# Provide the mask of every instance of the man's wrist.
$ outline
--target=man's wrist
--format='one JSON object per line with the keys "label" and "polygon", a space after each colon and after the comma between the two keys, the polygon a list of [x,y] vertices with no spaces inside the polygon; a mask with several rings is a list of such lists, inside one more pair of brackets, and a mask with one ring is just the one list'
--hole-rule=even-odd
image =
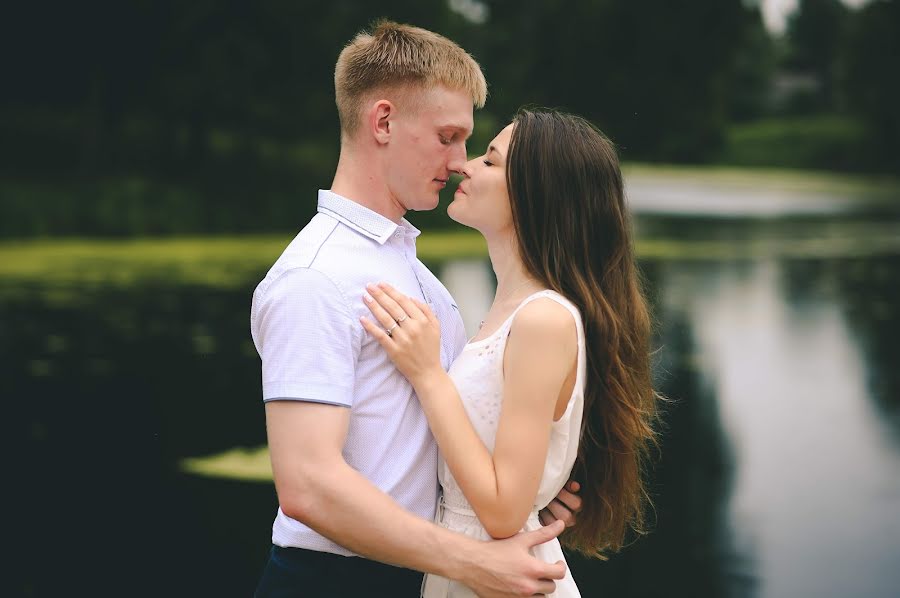
{"label": "man's wrist", "polygon": [[446,558],[442,560],[441,569],[438,574],[444,577],[458,581],[466,584],[475,568],[479,566],[482,560],[478,555],[483,542],[468,537],[458,533],[453,533],[450,543],[443,552]]}

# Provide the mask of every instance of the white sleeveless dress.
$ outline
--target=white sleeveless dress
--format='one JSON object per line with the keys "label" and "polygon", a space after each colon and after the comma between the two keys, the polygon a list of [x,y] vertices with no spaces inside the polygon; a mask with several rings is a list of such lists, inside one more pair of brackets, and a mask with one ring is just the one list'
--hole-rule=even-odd
{"label": "white sleeveless dress", "polygon": [[[582,421],[584,381],[586,374],[585,340],[580,314],[574,305],[558,293],[547,290],[530,295],[523,301],[495,333],[481,340],[468,343],[449,370],[472,424],[489,451],[493,452],[503,396],[503,357],[510,328],[517,313],[526,304],[540,298],[548,298],[561,304],[571,312],[576,322],[578,342],[577,371],[573,392],[563,416],[553,424],[543,475],[532,511],[522,530],[532,531],[541,527],[538,514],[560,491],[569,478],[577,453]],[[444,460],[440,458],[438,469],[443,495],[437,510],[436,521],[441,526],[480,540],[489,540],[490,536],[481,524]],[[423,581],[422,596],[426,598],[467,598],[477,596],[469,588],[458,582],[430,574]],[[546,562],[552,563],[565,559],[557,538],[533,548],[532,555]],[[571,574],[567,571],[566,578],[557,581],[554,598],[581,597]]]}

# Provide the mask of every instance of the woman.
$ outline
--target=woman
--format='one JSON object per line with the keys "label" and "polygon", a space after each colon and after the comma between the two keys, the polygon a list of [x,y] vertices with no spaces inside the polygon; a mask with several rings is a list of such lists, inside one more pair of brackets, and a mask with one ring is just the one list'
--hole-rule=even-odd
{"label": "woman", "polygon": [[[620,169],[613,145],[585,119],[556,111],[522,111],[492,142],[485,155],[469,162],[448,213],[455,220],[480,231],[485,237],[498,284],[494,301],[478,332],[446,373],[439,361],[439,326],[429,308],[385,285],[370,286],[365,299],[377,323],[363,318],[363,325],[385,347],[395,364],[414,386],[443,457],[439,471],[443,492],[438,518],[443,526],[483,539],[505,537],[541,526],[538,515],[571,475],[580,482],[583,506],[575,526],[561,537],[567,547],[595,557],[620,548],[630,530],[642,532],[644,492],[641,470],[653,433],[657,396],[651,386],[648,349],[650,324],[633,257]],[[422,588],[425,596],[473,596],[470,590],[454,582],[429,574]],[[535,555],[549,562],[564,559],[558,540],[536,547]],[[580,595],[570,573],[557,586],[555,597]]]}

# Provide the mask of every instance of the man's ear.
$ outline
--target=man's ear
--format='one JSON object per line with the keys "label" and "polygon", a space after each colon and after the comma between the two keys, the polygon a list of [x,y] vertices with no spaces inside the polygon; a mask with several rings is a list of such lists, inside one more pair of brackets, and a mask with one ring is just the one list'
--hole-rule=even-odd
{"label": "man's ear", "polygon": [[388,100],[382,99],[374,103],[371,107],[369,113],[369,119],[370,129],[377,143],[382,144],[386,144],[389,140],[392,132],[393,124],[393,120],[396,115],[396,107]]}

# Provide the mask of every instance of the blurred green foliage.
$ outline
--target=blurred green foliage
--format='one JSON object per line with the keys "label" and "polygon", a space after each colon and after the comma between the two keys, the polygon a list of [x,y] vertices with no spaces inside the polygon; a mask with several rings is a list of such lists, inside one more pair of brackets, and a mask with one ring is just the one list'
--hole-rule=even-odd
{"label": "blurred green foliage", "polygon": [[820,110],[834,108],[836,104],[837,61],[847,41],[845,37],[848,24],[849,10],[840,0],[800,0],[798,8],[788,20],[787,27],[787,34],[789,49],[785,59],[786,66],[794,70],[811,72],[816,78],[820,85],[813,107]]}
{"label": "blurred green foliage", "polygon": [[[900,133],[897,120],[898,0],[876,0],[855,11],[837,7],[837,0],[801,2],[783,52],[763,27],[758,5],[740,0],[696,0],[682,4],[664,0],[547,2],[410,0],[321,2],[278,0],[184,3],[171,0],[81,3],[19,3],[7,11],[3,40],[10,50],[0,107],[0,237],[70,234],[108,236],[293,231],[315,210],[315,188],[328,188],[338,154],[338,122],[333,100],[333,65],[343,45],[378,16],[431,28],[459,42],[482,64],[491,87],[487,108],[479,112],[469,151],[476,154],[522,104],[548,105],[580,113],[597,123],[616,142],[625,161],[708,163],[728,156],[737,163],[757,163],[745,154],[768,155],[767,164],[896,172]],[[728,127],[772,115],[770,98],[773,78],[783,68],[805,69],[821,79],[830,99],[809,107],[857,119],[874,160],[844,160],[848,147],[793,158],[793,152],[734,149],[764,142],[812,145],[793,139],[804,131],[789,122],[784,134],[767,133],[743,144],[747,130]],[[411,216],[419,226],[437,227],[451,224],[442,210]],[[826,133],[836,143],[860,141],[854,133]]]}
{"label": "blurred green foliage", "polygon": [[828,114],[820,116],[769,118],[735,125],[729,128],[724,146],[718,161],[732,165],[759,167],[776,164],[788,168],[821,169],[844,171],[862,171],[873,160],[877,158],[867,143],[865,125],[857,119]]}
{"label": "blurred green foliage", "polygon": [[878,156],[875,167],[894,172],[900,172],[900,89],[900,6],[900,0],[876,0],[862,8],[849,24],[845,50],[838,62],[839,74],[849,107],[856,114],[860,115],[867,127],[867,135]]}

